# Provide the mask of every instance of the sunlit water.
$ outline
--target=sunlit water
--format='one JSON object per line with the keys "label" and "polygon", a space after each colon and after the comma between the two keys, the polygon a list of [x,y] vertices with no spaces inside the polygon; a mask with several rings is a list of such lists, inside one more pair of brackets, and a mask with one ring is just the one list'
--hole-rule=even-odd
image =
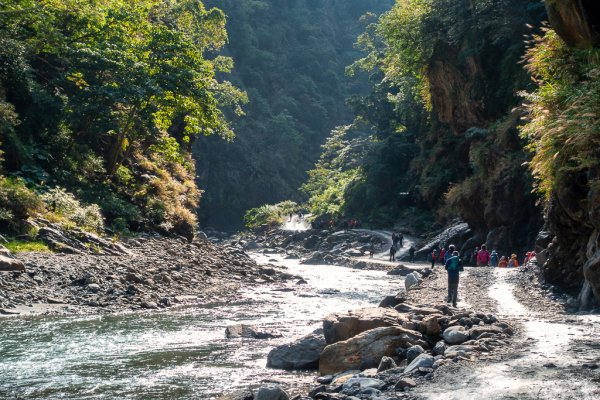
{"label": "sunlit water", "polygon": [[[323,316],[332,312],[343,311],[376,304],[386,295],[396,293],[403,284],[402,278],[386,275],[382,272],[355,270],[332,266],[304,266],[294,261],[280,261],[289,268],[288,272],[301,275],[308,281],[308,285],[290,284],[252,287],[240,294],[238,301],[227,304],[209,304],[203,307],[156,312],[103,316],[49,317],[0,319],[0,398],[121,399],[192,399],[209,399],[231,391],[269,381],[281,382],[291,393],[304,383],[313,382],[314,374],[303,372],[289,372],[266,369],[266,357],[270,349],[277,345],[290,342],[318,328]],[[285,336],[272,340],[225,339],[225,327],[237,323],[247,323]]]}

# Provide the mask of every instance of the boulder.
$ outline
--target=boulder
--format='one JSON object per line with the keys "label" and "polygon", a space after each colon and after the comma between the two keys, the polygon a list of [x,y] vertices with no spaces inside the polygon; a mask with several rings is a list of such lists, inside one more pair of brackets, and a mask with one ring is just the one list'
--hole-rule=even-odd
{"label": "boulder", "polygon": [[381,380],[372,378],[358,377],[352,377],[346,381],[343,385],[343,389],[357,388],[361,391],[365,389],[372,388],[379,390],[385,386],[385,382]]}
{"label": "boulder", "polygon": [[442,335],[445,341],[450,344],[459,344],[464,342],[469,339],[469,334],[464,327],[460,326],[453,326],[448,328],[444,331]]}
{"label": "boulder", "polygon": [[474,347],[469,345],[456,345],[454,346],[450,346],[445,350],[444,355],[445,357],[450,359],[460,357],[469,358],[475,351]]}
{"label": "boulder", "polygon": [[400,313],[410,313],[424,315],[429,315],[436,314],[442,316],[442,311],[435,308],[422,307],[418,307],[407,303],[402,303],[393,308]]}
{"label": "boulder", "polygon": [[393,357],[396,353],[397,348],[407,348],[418,344],[426,348],[428,344],[424,341],[421,333],[404,329],[398,326],[390,326],[377,328],[364,332],[347,340],[334,343],[326,346],[321,355],[319,363],[319,371],[321,375],[334,374],[343,371],[355,369],[359,369],[376,368],[384,356]]}
{"label": "boulder", "polygon": [[381,360],[378,367],[377,368],[377,373],[382,372],[390,369],[397,368],[397,366],[394,360],[390,357],[384,356]]}
{"label": "boulder", "polygon": [[444,355],[447,348],[447,346],[445,342],[441,340],[437,342],[433,349],[433,354],[436,355]]}
{"label": "boulder", "polygon": [[242,390],[223,396],[220,397],[216,400],[254,400],[254,394],[249,390]]}
{"label": "boulder", "polygon": [[501,334],[503,333],[503,329],[498,326],[488,325],[484,326],[475,326],[468,331],[469,335],[471,339],[477,339],[482,335],[487,333],[494,334]]}
{"label": "boulder", "polygon": [[390,270],[387,273],[387,275],[398,276],[406,276],[412,273],[413,271],[412,269],[407,267],[403,265],[399,265]]}
{"label": "boulder", "polygon": [[0,244],[0,256],[2,256],[9,257],[11,254],[10,250],[8,249],[4,246]]}
{"label": "boulder", "polygon": [[439,320],[439,316],[434,314],[432,315],[428,315],[423,318],[420,324],[419,329],[423,334],[430,336],[438,336],[441,332]]}
{"label": "boulder", "polygon": [[25,270],[25,265],[19,260],[0,255],[0,271],[8,271],[6,272],[15,271],[20,271],[24,272]]}
{"label": "boulder", "polygon": [[274,338],[281,337],[281,335],[276,335],[269,332],[259,331],[255,326],[243,324],[236,324],[238,325],[233,325],[226,328],[225,333],[227,338],[241,338],[264,339],[269,339]]}
{"label": "boulder", "polygon": [[406,294],[405,292],[401,292],[393,296],[386,296],[380,303],[378,307],[387,308],[392,308],[406,301]]}
{"label": "boulder", "polygon": [[291,344],[286,344],[273,348],[269,353],[267,357],[267,367],[289,370],[302,369],[317,369],[320,356],[326,345],[325,339],[321,332],[319,333],[312,333]]}
{"label": "boulder", "polygon": [[406,388],[413,388],[417,386],[417,384],[415,380],[411,378],[407,377],[403,377],[398,380],[398,381],[395,386],[396,391],[397,390],[403,390]]}
{"label": "boulder", "polygon": [[289,400],[288,394],[281,388],[277,386],[262,386],[258,391],[255,396],[254,400]]}
{"label": "boulder", "polygon": [[431,368],[435,361],[434,357],[428,354],[421,354],[417,357],[405,368],[404,373],[407,374],[412,372],[420,368]]}
{"label": "boulder", "polygon": [[413,272],[413,273],[408,274],[405,279],[405,288],[408,292],[411,288],[418,286],[422,280]]}
{"label": "boulder", "polygon": [[303,244],[303,247],[308,250],[311,250],[315,248],[319,242],[320,241],[320,237],[316,235],[312,235],[306,239]]}
{"label": "boulder", "polygon": [[416,359],[419,355],[423,354],[425,351],[422,346],[416,345],[411,347],[406,350],[406,360],[408,364],[412,363],[412,361]]}
{"label": "boulder", "polygon": [[323,322],[323,328],[324,334],[327,344],[332,344],[336,342],[346,340],[363,332],[376,328],[397,325],[401,325],[404,317],[394,309],[376,307],[378,308],[368,308],[350,311],[346,314],[331,314],[326,317]]}

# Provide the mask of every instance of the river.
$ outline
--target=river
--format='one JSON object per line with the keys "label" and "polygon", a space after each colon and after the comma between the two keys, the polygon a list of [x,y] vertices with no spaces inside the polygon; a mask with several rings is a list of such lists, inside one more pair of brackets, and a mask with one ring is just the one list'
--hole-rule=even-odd
{"label": "river", "polygon": [[[385,295],[397,293],[404,279],[377,271],[363,271],[334,266],[317,266],[301,265],[297,260],[284,260],[277,256],[254,255],[258,262],[265,263],[272,259],[292,273],[304,277],[308,284],[266,285],[248,288],[239,294],[238,301],[176,310],[96,316],[4,318],[0,320],[0,398],[55,399],[173,399],[210,399],[237,389],[247,388],[261,382],[279,382],[292,393],[300,390],[313,381],[315,373],[278,371],[266,368],[266,357],[270,349],[277,345],[290,342],[320,327],[322,317],[331,312],[344,311],[377,304]],[[266,330],[282,334],[282,338],[266,340],[225,339],[225,327],[237,323],[252,324]]]}

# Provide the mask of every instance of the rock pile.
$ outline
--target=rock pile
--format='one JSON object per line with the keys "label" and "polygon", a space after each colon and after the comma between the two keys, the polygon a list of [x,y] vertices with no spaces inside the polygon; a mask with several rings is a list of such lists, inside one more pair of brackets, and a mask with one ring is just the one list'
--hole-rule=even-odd
{"label": "rock pile", "polygon": [[36,304],[61,304],[55,312],[66,313],[111,312],[127,310],[155,309],[184,304],[204,303],[233,296],[241,286],[250,283],[258,284],[300,278],[271,267],[258,265],[241,250],[216,246],[208,242],[198,241],[189,244],[186,240],[148,235],[129,240],[125,243],[126,251],[119,254],[90,254],[22,253],[18,255],[19,260],[10,259],[12,263],[18,262],[25,266],[23,271],[18,269],[0,273],[0,309],[7,313],[26,306],[33,308]]}

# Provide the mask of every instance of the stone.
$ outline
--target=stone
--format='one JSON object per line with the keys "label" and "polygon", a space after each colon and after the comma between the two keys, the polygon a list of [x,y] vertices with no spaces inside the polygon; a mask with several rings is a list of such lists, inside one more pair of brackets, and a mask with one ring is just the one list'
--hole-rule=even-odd
{"label": "stone", "polygon": [[411,378],[407,377],[403,377],[398,380],[398,381],[395,386],[396,391],[397,390],[403,390],[407,388],[413,388],[417,386],[417,384],[415,380]]}
{"label": "stone", "polygon": [[315,235],[312,235],[305,240],[303,246],[305,249],[310,250],[314,249],[316,247],[320,240],[319,236]]}
{"label": "stone", "polygon": [[0,256],[2,256],[9,257],[11,254],[10,250],[8,249],[4,246],[0,244]]}
{"label": "stone", "polygon": [[406,301],[406,294],[405,292],[401,292],[393,296],[387,296],[382,300],[378,306],[378,307],[387,308],[393,308],[399,304],[400,304]]}
{"label": "stone", "polygon": [[446,343],[443,341],[438,341],[434,347],[433,350],[433,354],[436,355],[444,355],[447,347]]}
{"label": "stone", "polygon": [[476,326],[472,327],[469,331],[469,335],[471,339],[479,339],[482,335],[487,334],[501,334],[503,333],[503,329],[497,326],[491,325],[486,325],[482,326]]}
{"label": "stone", "polygon": [[443,312],[435,308],[423,307],[419,307],[406,303],[402,303],[393,308],[400,313],[410,313],[424,315],[429,315],[436,314],[441,316]]}
{"label": "stone", "polygon": [[461,326],[453,326],[448,328],[444,331],[442,335],[445,341],[450,344],[459,344],[464,342],[469,339],[469,333]]}
{"label": "stone", "polygon": [[241,338],[264,339],[269,339],[279,337],[282,335],[276,335],[268,332],[260,331],[254,326],[245,324],[236,324],[238,325],[227,326],[225,333],[227,338]]}
{"label": "stone", "polygon": [[396,276],[406,276],[412,273],[413,271],[412,269],[407,267],[403,265],[399,265],[390,270],[387,273],[387,275]]}
{"label": "stone", "polygon": [[420,368],[431,368],[435,361],[434,357],[428,354],[420,354],[405,368],[404,373],[407,374],[412,372]]}
{"label": "stone", "polygon": [[253,400],[289,400],[289,396],[283,389],[278,386],[262,386],[257,392]]}
{"label": "stone", "polygon": [[408,274],[405,279],[405,288],[408,292],[411,288],[418,286],[420,284],[421,280],[414,272],[409,274]]}
{"label": "stone", "polygon": [[424,353],[425,351],[422,346],[416,345],[411,347],[406,350],[406,358],[408,365],[420,355]]}
{"label": "stone", "polygon": [[99,292],[101,289],[100,285],[96,284],[97,283],[94,283],[87,285],[87,287],[86,287],[88,291],[95,293]]}
{"label": "stone", "polygon": [[326,317],[323,322],[323,331],[327,344],[332,344],[336,342],[346,340],[368,330],[379,327],[383,327],[396,325],[400,325],[405,317],[393,309],[385,308],[375,307],[373,308],[367,308],[351,311],[346,314],[331,314]]}
{"label": "stone", "polygon": [[424,334],[430,336],[437,336],[441,333],[441,329],[439,321],[439,317],[436,315],[426,315],[422,320],[420,324],[419,330]]}
{"label": "stone", "polygon": [[7,257],[3,255],[0,255],[0,271],[10,272],[13,271],[18,271],[25,272],[25,265],[19,260]]}
{"label": "stone", "polygon": [[407,348],[417,344],[427,348],[427,343],[424,341],[421,333],[404,329],[398,326],[390,326],[377,328],[364,332],[347,340],[331,344],[325,347],[321,355],[319,362],[319,371],[321,375],[333,374],[348,370],[375,368],[379,365],[380,360],[385,356],[391,357],[395,355],[398,347]]}
{"label": "stone", "polygon": [[220,397],[216,400],[254,400],[254,394],[249,390],[242,390],[223,396]]}
{"label": "stone", "polygon": [[377,368],[377,373],[382,372],[390,369],[397,368],[397,366],[394,360],[390,357],[384,356],[381,360],[378,367]]}
{"label": "stone", "polygon": [[373,388],[378,390],[384,387],[385,383],[382,380],[370,378],[357,377],[353,377],[346,381],[343,385],[343,389],[346,389],[354,387],[360,389],[361,393],[365,389],[369,388]]}
{"label": "stone", "polygon": [[289,370],[304,369],[317,369],[320,356],[326,345],[325,339],[322,333],[312,333],[291,344],[286,344],[273,348],[269,353],[267,357],[267,367]]}
{"label": "stone", "polygon": [[457,345],[453,346],[449,346],[445,351],[444,356],[450,359],[460,357],[469,358],[475,351],[474,347],[470,345]]}

